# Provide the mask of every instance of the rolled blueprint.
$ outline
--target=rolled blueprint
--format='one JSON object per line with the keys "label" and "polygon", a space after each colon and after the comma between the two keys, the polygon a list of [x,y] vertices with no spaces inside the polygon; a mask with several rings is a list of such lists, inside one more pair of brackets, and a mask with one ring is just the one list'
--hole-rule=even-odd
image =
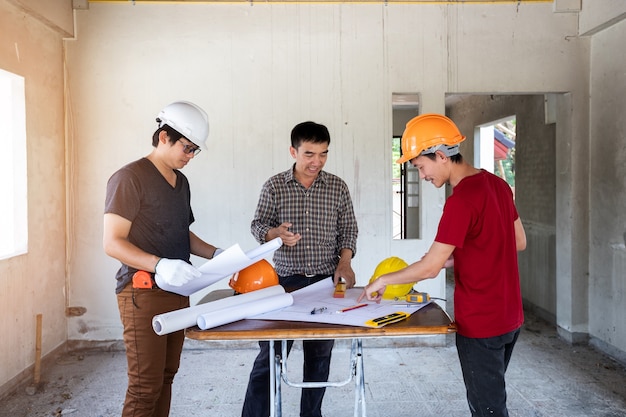
{"label": "rolled blueprint", "polygon": [[153,328],[156,334],[161,335],[167,334],[187,328],[196,325],[198,316],[204,314],[208,314],[226,308],[234,306],[238,307],[245,304],[261,299],[286,293],[281,285],[275,285],[266,288],[206,303],[193,306],[154,316],[152,322]]}
{"label": "rolled blueprint", "polygon": [[248,303],[227,307],[210,313],[206,313],[198,316],[197,320],[197,324],[200,329],[204,330],[250,317],[260,314],[276,310],[289,306],[293,303],[293,297],[287,293],[276,295],[269,297],[255,300]]}
{"label": "rolled blueprint", "polygon": [[159,275],[155,276],[156,284],[163,290],[186,296],[188,296],[209,286],[228,276],[249,266],[275,251],[282,245],[282,240],[278,237],[249,251],[245,254],[238,244],[233,245],[216,257],[208,261],[197,269],[203,274],[181,286],[172,286],[162,281]]}

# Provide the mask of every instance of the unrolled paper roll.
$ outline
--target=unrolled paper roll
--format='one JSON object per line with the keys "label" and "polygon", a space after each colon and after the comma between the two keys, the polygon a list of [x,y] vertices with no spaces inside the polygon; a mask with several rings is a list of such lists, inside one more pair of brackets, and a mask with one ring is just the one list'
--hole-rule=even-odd
{"label": "unrolled paper roll", "polygon": [[250,317],[289,306],[293,303],[293,298],[291,294],[286,293],[277,295],[269,297],[255,300],[244,304],[227,307],[210,313],[206,313],[198,316],[197,320],[197,324],[200,329],[204,330]]}
{"label": "unrolled paper roll", "polygon": [[282,244],[282,240],[278,237],[255,248],[246,253],[243,252],[238,244],[236,244],[226,249],[219,255],[209,260],[197,268],[202,274],[202,275],[189,281],[181,286],[173,286],[163,281],[162,277],[158,273],[155,277],[156,284],[163,290],[186,296],[188,296],[209,286],[249,266],[267,256],[279,248]]}
{"label": "unrolled paper roll", "polygon": [[199,315],[206,314],[233,306],[239,306],[260,299],[282,294],[285,294],[284,288],[279,285],[275,285],[266,288],[202,304],[154,316],[152,322],[153,328],[156,334],[161,335],[167,334],[193,326],[197,324],[197,319]]}

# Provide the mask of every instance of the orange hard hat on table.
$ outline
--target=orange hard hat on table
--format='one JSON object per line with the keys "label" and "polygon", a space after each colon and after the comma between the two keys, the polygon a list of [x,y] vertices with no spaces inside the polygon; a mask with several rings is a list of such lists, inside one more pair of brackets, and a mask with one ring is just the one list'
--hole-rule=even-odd
{"label": "orange hard hat on table", "polygon": [[272,265],[267,260],[263,259],[232,275],[228,285],[238,293],[246,293],[279,284],[278,276]]}
{"label": "orange hard hat on table", "polygon": [[407,124],[401,139],[401,145],[402,155],[397,161],[397,163],[403,163],[424,154],[434,153],[438,150],[442,151],[448,156],[458,154],[458,144],[467,138],[460,133],[455,123],[447,117],[439,114],[428,113],[416,117],[410,120]]}

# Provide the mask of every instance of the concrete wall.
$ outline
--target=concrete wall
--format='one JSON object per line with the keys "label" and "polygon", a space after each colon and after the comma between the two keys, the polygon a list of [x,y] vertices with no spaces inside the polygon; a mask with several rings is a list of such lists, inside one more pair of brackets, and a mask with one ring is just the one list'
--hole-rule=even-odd
{"label": "concrete wall", "polygon": [[73,25],[74,21],[73,17],[72,8],[73,0],[48,0],[44,1],[38,0],[6,0],[6,3],[12,4],[18,9],[47,26],[51,29],[64,35],[70,37],[73,35]]}
{"label": "concrete wall", "polygon": [[579,23],[579,34],[583,36],[588,36],[601,32],[626,18],[626,4],[621,0],[580,0],[581,3]]}
{"label": "concrete wall", "polygon": [[[591,75],[590,126],[590,268],[589,311],[594,313],[590,315],[589,332],[593,343],[610,352],[620,352],[620,357],[625,360],[626,340],[626,251],[626,132],[623,119],[626,108],[626,59],[623,53],[616,53],[623,50],[621,44],[626,37],[626,21],[622,21],[594,35],[591,45],[592,70]],[[605,59],[608,55],[613,59]]]}
{"label": "concrete wall", "polygon": [[[0,396],[6,387],[32,377],[32,366],[35,359],[36,315],[43,314],[42,354],[46,355],[64,343],[67,338],[67,324],[65,315],[66,295],[66,223],[65,162],[63,48],[62,38],[70,35],[72,17],[71,0],[55,0],[28,7],[19,2],[0,0],[0,68],[25,78],[28,194],[28,250],[26,254],[0,261],[0,335]],[[54,16],[47,20],[39,17],[55,9]]]}
{"label": "concrete wall", "polygon": [[[626,307],[622,295],[625,281],[624,244],[625,221],[624,212],[624,152],[626,141],[622,120],[626,107],[624,96],[626,85],[625,76],[626,56],[618,52],[625,36],[626,3],[618,0],[583,0],[579,21],[579,34],[590,35],[589,105],[589,136],[587,144],[574,142],[566,138],[573,136],[572,126],[557,126],[557,183],[562,185],[557,191],[557,319],[561,335],[574,341],[591,338],[591,343],[625,362],[626,358],[626,329],[623,318],[626,314]],[[571,117],[571,106],[574,96],[569,94],[562,97],[558,118],[567,119]],[[588,232],[576,230],[577,218],[583,225],[588,218]],[[588,181],[588,196],[574,190]],[[580,155],[577,162],[574,155]]]}

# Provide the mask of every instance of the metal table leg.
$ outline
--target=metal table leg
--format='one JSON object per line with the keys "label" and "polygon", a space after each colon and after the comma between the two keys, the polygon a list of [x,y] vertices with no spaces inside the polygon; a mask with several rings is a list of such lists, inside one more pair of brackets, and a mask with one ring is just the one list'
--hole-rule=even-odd
{"label": "metal table leg", "polygon": [[[280,355],[275,353],[274,342],[269,340],[269,359],[270,381],[269,380],[270,388],[270,417],[282,417],[281,400],[281,374],[280,372],[282,359]],[[282,342],[286,344],[286,341]]]}
{"label": "metal table leg", "polygon": [[273,404],[277,414],[270,414],[271,417],[280,417],[281,409],[280,398],[281,380],[290,386],[298,388],[307,388],[340,387],[346,385],[354,378],[355,384],[355,399],[354,416],[358,417],[360,412],[361,417],[366,417],[365,394],[365,385],[362,346],[362,340],[360,339],[352,339],[350,369],[350,374],[348,378],[342,381],[334,382],[294,382],[289,380],[287,373],[287,341],[282,339],[282,356],[277,354],[273,361],[273,344],[270,348],[270,366],[274,371],[275,376],[270,378],[273,385],[270,386],[271,393],[276,393],[275,404]]}
{"label": "metal table leg", "polygon": [[353,347],[353,351],[356,342],[356,349],[354,373],[355,373],[355,398],[354,417],[358,417],[359,413],[358,412],[360,407],[362,417],[366,417],[365,392],[365,384],[363,360],[362,349],[362,339],[353,339],[352,341]]}

